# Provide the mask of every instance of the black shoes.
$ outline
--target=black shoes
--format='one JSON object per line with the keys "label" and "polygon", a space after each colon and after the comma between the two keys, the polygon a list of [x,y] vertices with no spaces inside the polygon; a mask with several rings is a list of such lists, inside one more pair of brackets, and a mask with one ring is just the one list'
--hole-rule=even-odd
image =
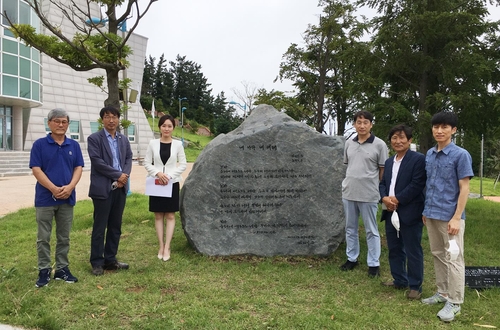
{"label": "black shoes", "polygon": [[379,267],[377,266],[375,267],[369,267],[368,270],[368,276],[372,278],[379,277],[380,275]]}
{"label": "black shoes", "polygon": [[353,269],[357,266],[359,265],[358,261],[352,262],[348,260],[341,266],[340,265],[340,269],[344,271],[348,271]]}
{"label": "black shoes", "polygon": [[38,288],[42,287],[47,286],[50,280],[50,278],[51,268],[47,268],[45,269],[41,269],[39,272],[39,276],[37,281],[36,282],[35,286]]}
{"label": "black shoes", "polygon": [[104,264],[103,269],[106,270],[124,270],[129,269],[129,265],[128,264],[116,261],[115,261],[111,263]]}
{"label": "black shoes", "polygon": [[104,274],[104,270],[102,266],[93,266],[92,270],[92,274],[96,276],[99,276]]}
{"label": "black shoes", "polygon": [[73,276],[68,267],[68,266],[65,267],[56,271],[54,275],[54,279],[57,280],[62,280],[66,282],[67,283],[74,283],[78,282],[78,279],[74,276]]}
{"label": "black shoes", "polygon": [[104,274],[104,270],[124,270],[129,269],[129,265],[127,263],[117,262],[119,261],[115,261],[113,262],[104,264],[103,266],[98,265],[92,267],[92,274],[96,276],[99,276]]}
{"label": "black shoes", "polygon": [[[348,271],[352,270],[359,265],[359,262],[358,261],[352,262],[348,260],[339,268],[343,271]],[[376,267],[369,267],[368,270],[368,276],[372,278],[377,277],[381,276],[380,275],[379,267],[378,266]]]}

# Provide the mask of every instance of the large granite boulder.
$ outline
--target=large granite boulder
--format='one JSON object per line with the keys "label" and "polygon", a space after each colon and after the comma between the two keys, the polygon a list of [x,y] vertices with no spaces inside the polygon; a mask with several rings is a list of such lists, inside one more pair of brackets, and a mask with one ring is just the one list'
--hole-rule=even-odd
{"label": "large granite boulder", "polygon": [[343,159],[344,139],[321,134],[267,105],[259,105],[237,129],[225,135],[221,135],[211,141],[199,156],[181,190],[181,206],[180,213],[185,236],[197,252],[212,256],[220,256],[250,254],[262,256],[285,255],[330,255],[344,239],[344,220],[341,193],[341,183],[345,174]]}

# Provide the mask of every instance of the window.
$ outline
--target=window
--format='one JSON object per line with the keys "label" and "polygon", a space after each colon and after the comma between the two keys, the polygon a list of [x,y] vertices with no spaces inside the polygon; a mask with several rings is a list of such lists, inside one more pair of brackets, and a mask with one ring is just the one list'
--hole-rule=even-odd
{"label": "window", "polygon": [[3,95],[10,96],[18,97],[19,95],[19,88],[18,83],[19,85],[18,79],[13,77],[3,75],[2,80],[2,87]]}
{"label": "window", "polygon": [[31,78],[31,65],[30,61],[22,58],[20,58],[20,76],[24,78]]}
{"label": "window", "polygon": [[[2,13],[5,12],[12,22],[17,22],[17,5],[20,1],[14,1],[10,0],[12,1],[3,1],[3,9]],[[2,15],[3,18],[2,23],[6,26],[10,26],[9,22],[6,17]],[[3,29],[6,30],[8,29]]]}
{"label": "window", "polygon": [[20,1],[19,4],[19,23],[22,24],[31,24],[30,19],[31,13],[30,6],[26,3],[22,1]]}
{"label": "window", "polygon": [[90,122],[90,126],[91,132],[92,133],[98,132],[100,128],[100,126],[99,122]]}
{"label": "window", "polygon": [[74,120],[70,121],[69,126],[70,138],[76,140],[80,140],[80,121],[72,121]]}
{"label": "window", "polygon": [[19,54],[24,57],[30,59],[31,57],[31,48],[23,44],[19,44]]}
{"label": "window", "polygon": [[16,75],[17,77],[18,73],[18,69],[19,65],[18,64],[18,58],[19,57],[3,53],[5,54],[1,54],[3,55],[2,72],[6,74]]}
{"label": "window", "polygon": [[[3,1],[3,12],[5,12],[7,16],[12,20],[10,21],[17,22],[18,20],[18,1]],[[2,23],[6,26],[10,26],[10,25],[7,19],[4,15],[2,15],[3,19],[2,18]],[[7,35],[12,36],[14,35],[7,29],[4,29],[4,33]]]}
{"label": "window", "polygon": [[40,33],[40,21],[30,6],[30,2],[34,0],[0,0],[0,12],[1,16],[0,21],[3,25],[4,34],[0,40],[0,95],[16,97],[26,99],[30,99],[38,102],[42,101],[42,93],[41,76],[42,66],[40,62],[40,51],[27,46],[21,41],[14,38],[12,33],[8,31],[9,23],[6,17],[13,23],[28,24],[32,25]]}
{"label": "window", "polygon": [[40,80],[40,66],[37,64],[33,62],[32,61],[31,67],[32,65],[32,74],[33,80],[39,82]]}
{"label": "window", "polygon": [[40,96],[40,85],[38,83],[32,82],[32,90],[31,88],[32,96],[32,100],[39,101],[41,101]]}
{"label": "window", "polygon": [[47,134],[51,133],[51,130],[48,125],[48,119],[46,118],[44,118],[44,122],[46,134]]}
{"label": "window", "polygon": [[36,14],[34,10],[31,10],[31,25],[36,29],[36,33],[40,33],[41,28],[40,19]]}
{"label": "window", "polygon": [[130,142],[135,142],[135,125],[131,124],[128,128],[127,130],[128,134],[128,138]]}
{"label": "window", "polygon": [[3,47],[3,51],[9,53],[14,54],[18,54],[18,42],[16,41],[11,40],[7,39],[3,39],[2,41]]}
{"label": "window", "polygon": [[40,53],[37,49],[33,48],[31,49],[32,51],[32,60],[36,62],[40,62]]}
{"label": "window", "polygon": [[20,80],[20,95],[18,95],[22,98],[31,99],[31,83],[29,80],[21,79]]}

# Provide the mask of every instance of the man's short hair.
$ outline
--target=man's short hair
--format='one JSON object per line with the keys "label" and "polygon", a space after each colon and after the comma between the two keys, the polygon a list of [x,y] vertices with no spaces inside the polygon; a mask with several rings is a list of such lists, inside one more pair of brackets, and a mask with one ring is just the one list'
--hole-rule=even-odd
{"label": "man's short hair", "polygon": [[402,125],[397,125],[392,128],[391,129],[389,133],[389,140],[391,140],[392,136],[397,133],[402,132],[403,132],[408,140],[410,140],[412,137],[412,133],[413,129],[407,125],[401,124]]}
{"label": "man's short hair", "polygon": [[49,112],[47,117],[48,121],[52,121],[53,119],[58,118],[66,117],[68,121],[70,120],[69,116],[65,110],[61,108],[57,108],[53,109]]}
{"label": "man's short hair", "polygon": [[370,112],[363,110],[362,111],[358,111],[354,116],[354,122],[356,122],[358,118],[362,118],[361,117],[370,121],[371,123],[373,120],[373,116]]}
{"label": "man's short hair", "polygon": [[453,129],[453,127],[457,127],[458,122],[458,118],[456,114],[452,112],[448,111],[443,111],[438,113],[437,113],[432,117],[431,122],[432,126],[437,125],[443,124],[446,125],[450,125]]}
{"label": "man's short hair", "polygon": [[100,110],[100,115],[101,119],[103,119],[105,114],[108,114],[118,116],[116,117],[120,118],[120,111],[116,108],[112,106],[106,106]]}

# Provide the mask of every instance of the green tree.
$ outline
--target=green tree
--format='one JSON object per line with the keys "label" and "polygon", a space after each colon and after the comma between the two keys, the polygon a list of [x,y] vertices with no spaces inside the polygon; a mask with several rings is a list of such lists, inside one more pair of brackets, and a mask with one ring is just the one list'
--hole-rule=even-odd
{"label": "green tree", "polygon": [[357,20],[355,13],[356,7],[347,0],[321,0],[318,5],[323,6],[323,13],[320,17],[318,25],[310,25],[303,35],[305,47],[300,47],[296,44],[292,44],[284,55],[280,66],[279,79],[290,79],[298,90],[297,99],[304,108],[314,110],[311,120],[317,132],[324,132],[325,123],[331,118],[336,118],[338,135],[343,135],[348,116],[356,108],[360,81],[359,77],[362,68],[358,65],[359,57],[367,53],[368,45],[360,40],[366,30],[366,24]]}
{"label": "green tree", "polygon": [[287,96],[284,92],[280,91],[272,90],[268,92],[266,89],[262,88],[257,91],[257,94],[255,100],[255,105],[265,104],[273,106],[277,110],[285,113],[289,116],[298,121],[306,122],[307,124],[312,126],[312,122],[311,119],[313,115],[312,111],[308,111],[304,106],[299,103],[297,97],[293,96]]}
{"label": "green tree", "polygon": [[[215,136],[217,136],[220,134],[226,134],[237,128],[243,121],[243,118],[237,115],[236,108],[231,105],[226,108],[224,104],[220,109],[219,113],[215,114],[214,119],[214,127],[212,131]],[[216,102],[223,101],[221,99]]]}
{"label": "green tree", "polygon": [[[151,57],[145,61],[144,76],[148,78],[148,83],[143,86],[143,90],[141,94],[141,103],[145,109],[150,109],[153,98],[155,99],[155,106],[157,111],[164,111],[169,113],[175,117],[180,117],[180,110],[185,106],[184,117],[185,122],[194,126],[199,124],[207,126],[213,129],[214,122],[214,118],[220,118],[226,103],[224,93],[220,93],[216,98],[211,95],[212,90],[209,87],[208,79],[204,75],[201,70],[201,65],[186,59],[186,56],[177,55],[175,61],[167,61],[163,55],[157,60]],[[183,98],[181,106],[179,106],[179,100]]]}
{"label": "green tree", "polygon": [[143,81],[141,93],[141,105],[146,109],[151,109],[153,98],[155,101],[155,110],[161,112],[168,112],[170,113],[174,105],[173,99],[174,87],[174,83],[173,78],[167,67],[168,63],[163,53],[156,64],[156,59],[150,56],[145,61],[143,76]]}
{"label": "green tree", "polygon": [[499,62],[500,54],[498,50],[498,22],[487,22],[487,0],[419,0],[415,1],[403,0],[361,0],[357,3],[376,9],[379,15],[372,20],[376,32],[373,39],[373,65],[379,70],[372,70],[377,82],[368,97],[366,105],[373,110],[377,123],[374,129],[382,129],[382,122],[389,126],[396,122],[405,122],[416,125],[416,135],[421,151],[426,152],[433,144],[430,126],[430,117],[440,111],[453,111],[459,115],[460,130],[464,138],[474,136],[499,125],[499,108],[494,106],[498,90]]}
{"label": "green tree", "polygon": [[210,84],[208,84],[207,79],[201,71],[201,65],[186,59],[186,56],[177,55],[176,60],[170,62],[170,67],[169,71],[172,76],[174,83],[174,90],[173,95],[175,98],[174,102],[175,106],[171,108],[171,113],[176,116],[180,115],[178,102],[179,98],[187,98],[187,100],[182,102],[182,106],[187,107],[183,115],[189,119],[193,119],[200,123],[204,123],[207,117],[209,118],[210,113],[204,110],[211,101],[211,89],[209,89]]}
{"label": "green tree", "polygon": [[141,90],[141,97],[146,95],[151,96],[153,95],[154,84],[155,80],[155,58],[154,58],[150,55],[149,57],[145,59],[144,66],[143,76]]}
{"label": "green tree", "polygon": [[[55,0],[48,0],[51,5],[61,10],[63,16],[76,28],[77,32],[68,36],[57,23],[51,21],[43,9],[41,0],[32,0],[27,2],[38,17],[41,23],[51,34],[38,33],[36,27],[26,24],[17,24],[11,21],[7,12],[6,17],[10,25],[9,29],[13,32],[15,36],[20,38],[28,45],[39,50],[55,60],[68,66],[77,71],[89,71],[93,69],[104,69],[107,77],[101,76],[88,80],[102,88],[106,79],[108,98],[103,102],[107,106],[114,106],[120,109],[119,94],[119,72],[128,66],[127,57],[132,52],[127,43],[129,38],[151,6],[156,0],[148,0],[139,4],[139,0],[87,0],[86,5],[80,7],[73,1],[64,2]],[[95,22],[91,20],[95,4],[105,9],[107,24],[102,28],[103,21]],[[127,18],[131,16],[133,9],[136,20],[125,32]],[[122,9],[122,15],[117,15],[118,8]]]}
{"label": "green tree", "polygon": [[154,72],[153,89],[152,94],[154,98],[162,101],[162,104],[165,109],[159,109],[162,110],[168,109],[170,114],[175,103],[173,102],[174,90],[174,81],[173,76],[168,70],[167,65],[167,61],[164,57],[164,54],[162,54],[159,59]]}

